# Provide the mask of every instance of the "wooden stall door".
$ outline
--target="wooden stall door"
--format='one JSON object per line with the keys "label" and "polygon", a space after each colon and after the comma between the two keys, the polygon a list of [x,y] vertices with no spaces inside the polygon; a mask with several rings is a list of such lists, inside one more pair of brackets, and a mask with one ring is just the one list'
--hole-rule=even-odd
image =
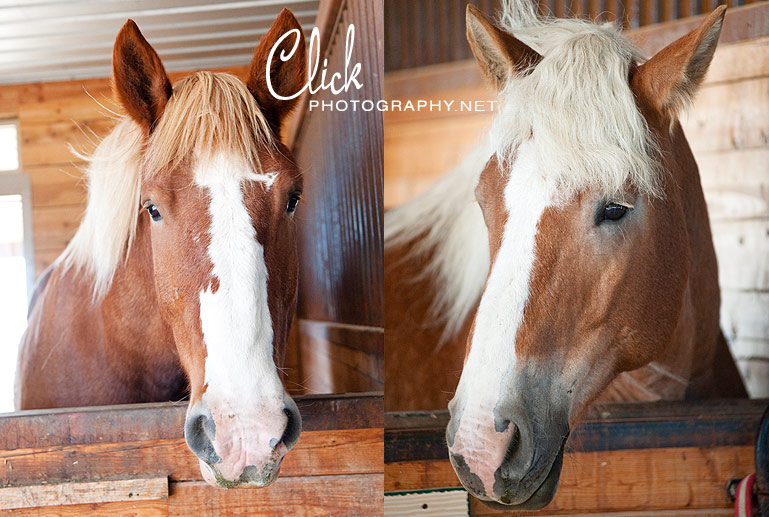
{"label": "wooden stall door", "polygon": [[362,88],[335,95],[327,89],[320,91],[311,98],[320,102],[348,101],[348,109],[344,111],[306,107],[293,146],[296,158],[305,175],[304,202],[297,214],[299,222],[300,269],[299,304],[294,328],[299,350],[303,388],[309,393],[352,392],[383,390],[383,356],[382,169],[383,123],[381,112],[353,110],[351,101],[378,100],[382,98],[382,16],[383,8],[381,0],[330,0],[320,5],[318,25],[321,29],[324,51],[321,57],[328,59],[328,73],[344,72],[346,40],[349,25],[356,26],[350,67],[361,62],[360,80]]}

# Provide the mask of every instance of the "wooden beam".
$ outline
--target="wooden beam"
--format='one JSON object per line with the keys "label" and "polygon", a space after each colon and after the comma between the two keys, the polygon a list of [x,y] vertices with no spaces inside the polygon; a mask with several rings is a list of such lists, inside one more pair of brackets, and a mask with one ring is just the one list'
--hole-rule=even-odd
{"label": "wooden beam", "polygon": [[168,500],[97,503],[82,505],[47,507],[13,511],[14,517],[65,517],[87,515],[114,515],[151,517],[172,515],[181,516],[245,515],[254,516],[301,515],[305,517],[379,515],[383,513],[383,479],[381,474],[364,474],[336,476],[313,476],[298,478],[280,477],[266,489],[240,488],[227,490],[210,486],[202,482],[171,482]]}
{"label": "wooden beam", "polygon": [[[128,442],[149,440],[182,439],[187,403],[183,402],[175,403],[157,403],[25,411],[0,415],[0,450],[65,446],[82,444]],[[331,395],[307,395],[295,397],[296,402],[302,416],[304,431],[383,428],[383,396],[381,392]]]}
{"label": "wooden beam", "polygon": [[0,510],[5,510],[51,506],[132,501],[168,499],[168,481],[167,476],[149,476],[106,480],[69,482],[5,487],[0,488]]}
{"label": "wooden beam", "polygon": [[[596,452],[635,449],[639,450],[689,447],[704,448],[751,445],[755,443],[756,432],[768,400],[734,400],[681,401],[671,402],[607,404],[591,408],[582,424],[573,431],[566,447],[567,452]],[[388,413],[385,418],[385,462],[390,463],[415,460],[441,460],[448,457],[444,434],[449,415],[447,411],[434,412]]]}
{"label": "wooden beam", "polygon": [[[155,475],[165,475],[176,481],[203,481],[198,460],[189,449],[183,438],[153,440],[128,441],[7,450],[0,450],[0,479],[4,484],[21,485],[76,479],[97,479],[116,476],[121,477]],[[339,475],[381,473],[383,469],[383,430],[379,428],[303,432],[297,444],[286,456],[282,463],[280,475],[285,478],[317,475]]]}
{"label": "wooden beam", "polygon": [[[728,479],[744,477],[754,471],[754,445],[732,447],[704,448],[693,447],[593,452],[572,452],[565,455],[560,484],[553,502],[536,514],[567,515],[639,511],[646,515],[663,511],[700,510],[700,515],[712,509],[729,508],[732,504],[727,495],[725,485]],[[453,487],[461,486],[448,460],[422,460],[387,464],[385,470],[385,492]],[[503,515],[503,512],[491,510],[473,500],[473,515]]]}

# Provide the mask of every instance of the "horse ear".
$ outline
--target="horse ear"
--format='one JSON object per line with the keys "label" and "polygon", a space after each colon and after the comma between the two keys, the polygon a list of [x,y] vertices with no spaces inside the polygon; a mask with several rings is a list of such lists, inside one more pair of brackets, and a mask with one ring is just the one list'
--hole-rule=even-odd
{"label": "horse ear", "polygon": [[466,16],[467,38],[474,54],[486,76],[490,79],[497,90],[501,90],[505,85],[511,74],[524,74],[531,70],[542,58],[542,56],[512,35],[500,29],[491,23],[480,10],[471,4],[467,6]]}
{"label": "horse ear", "polygon": [[129,19],[124,25],[117,36],[113,52],[113,87],[118,99],[130,117],[149,132],[162,113],[172,92],[172,88],[160,58],[143,36],[134,21]]}
{"label": "horse ear", "polygon": [[690,104],[709,67],[717,45],[723,23],[726,6],[721,5],[710,14],[699,28],[682,37],[661,50],[645,63],[639,66],[630,83],[637,95],[665,116],[674,120],[678,113]]}
{"label": "horse ear", "polygon": [[[306,81],[307,66],[306,59],[306,44],[305,37],[299,22],[288,8],[284,8],[280,13],[270,29],[262,38],[253,58],[247,82],[247,87],[255,98],[266,118],[276,135],[280,135],[280,130],[287,117],[296,106],[299,100],[299,96],[289,99],[281,99],[275,96],[273,92],[282,97],[290,97],[302,89]],[[295,34],[287,35],[273,53],[272,51],[279,39],[293,30]],[[269,65],[269,84],[266,72]],[[271,62],[267,63],[272,53]]]}

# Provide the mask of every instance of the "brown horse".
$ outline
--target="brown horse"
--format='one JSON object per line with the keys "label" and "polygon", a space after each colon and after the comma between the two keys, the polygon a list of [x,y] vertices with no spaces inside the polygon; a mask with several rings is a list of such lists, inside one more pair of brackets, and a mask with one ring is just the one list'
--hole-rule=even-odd
{"label": "brown horse", "polygon": [[90,157],[88,203],[82,223],[64,253],[43,276],[37,287],[20,353],[16,398],[19,409],[47,408],[178,400],[190,394],[185,430],[186,442],[200,460],[201,471],[208,482],[229,488],[240,484],[264,486],[276,479],[283,455],[297,442],[302,424],[296,405],[283,388],[276,365],[281,363],[297,298],[296,226],[293,216],[302,188],[302,178],[287,149],[279,140],[280,129],[295,103],[277,101],[266,88],[268,55],[280,36],[296,30],[278,49],[293,57],[269,63],[273,89],[288,95],[302,88],[306,77],[305,40],[297,19],[285,9],[257,48],[246,84],[228,74],[198,72],[171,86],[159,57],[130,19],[117,36],[113,55],[114,90],[126,114]]}
{"label": "brown horse", "polygon": [[718,323],[720,303],[715,255],[697,166],[676,116],[690,102],[709,65],[719,37],[725,8],[719,8],[698,28],[647,60],[613,27],[576,20],[541,20],[531,4],[506,2],[498,28],[471,6],[467,14],[467,35],[478,62],[500,95],[500,109],[482,147],[425,195],[386,214],[387,405],[391,409],[438,407],[453,388],[451,374],[463,369],[450,409],[451,418],[447,431],[450,458],[461,482],[475,497],[504,508],[537,509],[551,501],[559,481],[565,439],[591,401],[599,400],[654,400],[746,395]]}

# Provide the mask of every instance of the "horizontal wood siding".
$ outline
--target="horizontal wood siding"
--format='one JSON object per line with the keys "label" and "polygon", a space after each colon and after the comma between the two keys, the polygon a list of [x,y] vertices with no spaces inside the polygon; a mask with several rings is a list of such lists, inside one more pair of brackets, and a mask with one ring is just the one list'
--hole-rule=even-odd
{"label": "horizontal wood siding", "polygon": [[300,397],[297,401],[305,429],[297,445],[285,458],[279,479],[269,488],[224,490],[208,486],[202,479],[198,460],[188,449],[183,436],[186,404],[147,404],[80,409],[32,411],[0,415],[0,486],[29,487],[42,484],[64,487],[73,481],[96,481],[106,478],[152,478],[167,476],[170,482],[167,500],[121,502],[27,510],[21,515],[62,514],[126,511],[130,509],[143,515],[212,515],[222,511],[267,515],[274,513],[312,515],[357,515],[370,509],[381,512],[383,457],[383,402],[381,394],[363,394],[358,396]]}
{"label": "horizontal wood siding", "polygon": [[[768,401],[739,401],[673,402],[642,404],[607,404],[589,411],[583,424],[574,430],[567,444],[560,483],[554,500],[543,511],[515,515],[546,515],[611,514],[615,512],[638,512],[659,515],[731,515],[734,507],[725,490],[726,480],[744,477],[755,470],[754,459],[756,432]],[[460,484],[448,460],[444,435],[448,412],[430,413],[388,413],[385,418],[385,492],[391,492],[456,487]],[[485,506],[471,497],[472,516],[504,515]]]}
{"label": "horizontal wood siding", "polygon": [[[769,131],[769,4],[763,3],[728,11],[719,45],[709,72],[694,104],[681,120],[698,163],[709,211],[718,260],[722,300],[721,324],[753,397],[769,397],[769,303]],[[490,124],[491,113],[419,111],[415,112],[388,112],[385,116],[385,206],[391,207],[409,200],[425,190],[463,157],[480,139]],[[389,73],[385,82],[385,94],[388,99],[422,99],[433,100],[494,99],[473,60]],[[631,31],[629,35],[648,56],[697,26],[701,19],[690,19]]]}

